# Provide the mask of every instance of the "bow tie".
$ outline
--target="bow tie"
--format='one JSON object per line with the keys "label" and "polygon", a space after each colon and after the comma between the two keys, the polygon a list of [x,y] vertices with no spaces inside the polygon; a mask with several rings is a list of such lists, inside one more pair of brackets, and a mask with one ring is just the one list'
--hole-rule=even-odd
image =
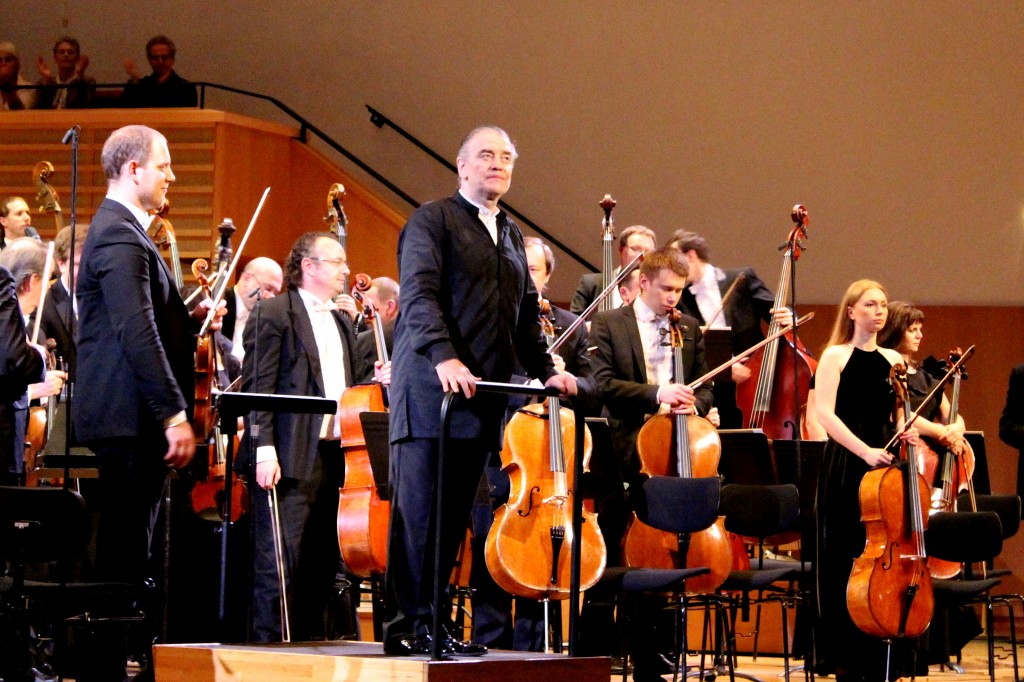
{"label": "bow tie", "polygon": [[321,303],[318,302],[313,304],[312,309],[311,307],[312,312],[323,313],[328,313],[338,309],[336,305],[333,301],[329,301]]}

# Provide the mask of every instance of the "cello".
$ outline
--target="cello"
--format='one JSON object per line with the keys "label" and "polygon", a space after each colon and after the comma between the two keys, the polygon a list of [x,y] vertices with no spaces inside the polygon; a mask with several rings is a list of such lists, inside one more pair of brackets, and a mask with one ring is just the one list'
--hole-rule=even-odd
{"label": "cello", "polygon": [[[576,430],[573,413],[560,405],[559,397],[549,397],[544,403],[525,406],[516,412],[506,426],[501,458],[502,468],[510,478],[509,501],[497,509],[485,545],[485,563],[495,582],[511,595],[541,600],[564,600],[570,597],[571,569],[570,552],[562,552],[563,545],[573,546],[572,499],[574,485]],[[606,565],[607,549],[594,512],[584,509],[580,535],[580,590],[589,589],[598,581]],[[542,329],[552,353],[556,348],[554,340],[555,330],[550,318],[550,305],[543,306]],[[584,464],[590,456],[592,444],[590,430],[586,429],[584,435]]]}
{"label": "cello", "polygon": [[[337,522],[337,530],[340,553],[349,572],[360,578],[382,576],[386,568],[387,550],[387,535],[391,502],[381,499],[376,483],[359,414],[366,411],[387,412],[387,395],[385,387],[377,383],[346,387],[339,403],[340,436],[345,460],[345,485],[340,489]],[[360,273],[355,276],[355,283],[350,295],[363,305],[363,317],[372,325],[379,361],[384,364],[389,360],[385,343],[383,324],[372,302],[361,294],[370,289],[371,281],[368,275]]]}
{"label": "cello", "polygon": [[[753,355],[748,363],[752,375],[751,379],[736,386],[736,403],[744,416],[743,427],[762,429],[770,439],[799,439],[801,435],[802,416],[805,410],[811,378],[818,364],[797,338],[794,346],[795,335],[785,335],[785,352],[779,353],[780,342],[776,341],[766,346],[762,352]],[[795,205],[791,215],[796,225],[791,231],[784,246],[783,266],[776,291],[774,309],[779,310],[786,307],[790,292],[792,265],[800,258],[810,219],[803,205]],[[777,331],[781,325],[774,318],[769,325],[769,336]]]}
{"label": "cello", "polygon": [[[915,445],[903,440],[893,465],[872,469],[865,474],[859,487],[859,503],[867,537],[864,551],[854,562],[847,589],[847,606],[852,620],[859,629],[869,635],[887,640],[920,636],[930,624],[934,609],[934,598],[924,542],[927,517],[923,512],[922,499],[928,499],[929,485],[918,471]],[[905,364],[895,364],[890,371],[890,382],[897,395],[895,410],[897,420],[906,417],[909,404]],[[902,432],[911,426],[917,413],[904,420]],[[896,442],[895,436],[886,449]]]}
{"label": "cello", "polygon": [[[702,531],[685,536],[658,530],[642,522],[633,511],[623,542],[623,561],[626,566],[669,569],[702,566],[710,568],[709,574],[687,579],[687,589],[694,592],[712,592],[724,582],[732,569],[733,559],[732,544],[725,530],[723,517],[719,517],[713,525]],[[696,415],[658,414],[648,419],[639,432],[636,445],[641,465],[641,474],[646,476],[673,475],[687,478],[716,476],[721,452],[721,442],[715,428],[705,419]],[[684,377],[683,354],[684,331],[679,311],[674,309],[671,314],[670,336],[673,353],[674,377]],[[706,376],[694,384],[703,383]]]}

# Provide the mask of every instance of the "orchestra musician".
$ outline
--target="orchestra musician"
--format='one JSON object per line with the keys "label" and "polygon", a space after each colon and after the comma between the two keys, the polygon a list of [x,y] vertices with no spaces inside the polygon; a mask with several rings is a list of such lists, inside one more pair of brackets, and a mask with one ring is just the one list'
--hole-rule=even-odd
{"label": "orchestra musician", "polygon": [[[286,577],[285,590],[292,636],[295,640],[323,639],[326,635],[325,613],[340,560],[336,528],[340,487],[345,479],[338,414],[321,415],[257,412],[258,434],[256,444],[256,547],[253,559],[254,639],[261,642],[281,641],[280,592],[268,500],[271,489],[276,488]],[[352,322],[332,302],[342,291],[349,271],[345,251],[334,236],[325,232],[308,232],[297,238],[286,261],[286,293],[261,302],[259,316],[250,315],[244,333],[243,390],[250,392],[327,397],[338,401],[346,387],[375,378],[387,384],[391,367],[369,365],[355,352]],[[237,471],[249,472],[253,455],[246,440],[241,449]]]}
{"label": "orchestra musician", "polygon": [[77,354],[75,341],[72,335],[73,326],[70,319],[72,313],[71,298],[69,294],[71,269],[79,267],[84,243],[91,225],[86,224],[76,226],[76,244],[73,260],[71,254],[71,226],[61,228],[55,239],[55,258],[60,271],[60,278],[50,287],[40,323],[42,337],[55,340],[54,354],[65,361],[70,379],[74,379]]}
{"label": "orchestra musician", "polygon": [[[688,285],[684,290],[678,306],[681,311],[699,320],[700,324],[709,329],[731,329],[733,352],[739,354],[766,338],[760,322],[770,322],[773,317],[774,297],[772,293],[751,268],[720,269],[709,263],[709,247],[706,238],[693,232],[678,229],[674,234],[672,243],[683,252],[688,264]],[[731,367],[731,377],[721,377],[715,380],[714,399],[724,428],[742,428],[743,416],[736,406],[736,385],[750,379],[752,373],[742,361]],[[792,324],[792,312],[784,307],[774,316],[781,326]],[[743,278],[723,307],[723,299],[742,272]]]}
{"label": "orchestra musician", "polygon": [[[386,349],[390,357],[393,350],[393,341],[395,321],[398,315],[400,303],[400,287],[396,281],[388,277],[377,277],[372,280],[369,290],[361,293],[364,299],[373,305],[382,322]],[[377,351],[372,327],[357,333],[356,342],[357,352],[363,355],[366,360],[371,363],[377,359]]]}
{"label": "orchestra musician", "polygon": [[23,198],[16,196],[9,196],[0,201],[0,251],[5,247],[6,243],[25,236],[35,236],[35,232],[31,227],[31,215],[28,204]]}
{"label": "orchestra musician", "polygon": [[[818,420],[829,436],[818,483],[816,504],[817,532],[817,595],[818,605],[817,638],[818,672],[834,671],[838,682],[858,681],[873,682],[885,679],[886,649],[882,641],[866,635],[853,624],[846,604],[847,586],[854,561],[865,549],[866,536],[859,501],[860,481],[869,469],[890,464],[895,456],[882,448],[895,431],[891,418],[896,397],[888,380],[892,366],[904,360],[897,351],[880,347],[876,339],[887,320],[887,296],[882,285],[867,279],[851,283],[839,307],[832,332],[818,365],[816,375],[816,407]],[[911,442],[918,436],[913,427],[903,437]]]}
{"label": "orchestra musician", "polygon": [[232,290],[232,294],[226,297],[227,312],[223,319],[223,326],[221,332],[226,339],[230,341],[230,353],[240,360],[244,357],[243,333],[247,320],[257,301],[272,298],[280,293],[283,285],[283,272],[281,266],[269,257],[255,257],[247,263]]}
{"label": "orchestra musician", "polygon": [[1017,495],[1024,497],[1024,362],[1015,366],[1011,371],[1009,379],[1005,405],[999,421],[999,437],[1005,443],[1019,450],[1017,474]]}
{"label": "orchestra musician", "polygon": [[2,387],[0,391],[0,481],[4,485],[18,485],[22,480],[29,400],[58,394],[66,377],[65,373],[54,369],[46,370],[43,360],[45,356],[41,348],[32,348],[28,342],[25,322],[38,306],[45,285],[43,279],[47,253],[47,248],[34,239],[23,238],[11,241],[0,255],[0,335],[2,339]]}
{"label": "orchestra musician", "polygon": [[[707,415],[712,408],[713,394],[709,383],[694,390],[685,383],[707,372],[702,335],[697,319],[683,314],[681,323],[684,327],[683,361],[685,377],[672,377],[672,349],[668,344],[669,313],[676,307],[687,281],[687,262],[682,252],[671,246],[647,254],[640,268],[639,280],[640,294],[631,305],[595,314],[589,335],[597,350],[591,361],[600,396],[607,409],[614,448],[625,480],[631,489],[640,485],[640,465],[636,450],[637,435],[647,418],[660,412]],[[636,602],[638,612],[629,618],[628,632],[635,661],[634,680],[653,680],[671,668],[658,651],[671,649],[671,622],[657,617],[657,604]],[[626,524],[626,507],[621,507],[614,536],[610,519],[604,517],[601,524],[608,548],[617,548]],[[600,630],[592,616],[582,627]],[[614,561],[610,551],[609,566]],[[641,622],[645,634],[639,633]]]}
{"label": "orchestra musician", "polygon": [[[398,255],[403,304],[395,329],[394,380],[391,392],[391,514],[389,531],[384,648],[388,655],[429,654],[432,647],[430,631],[434,579],[433,519],[441,404],[446,390],[473,397],[478,379],[509,381],[517,358],[529,375],[567,394],[575,394],[574,377],[556,372],[540,333],[538,295],[528,275],[521,231],[498,206],[498,200],[508,191],[517,152],[506,131],[488,125],[471,131],[461,144],[456,161],[460,185],[455,195],[423,205],[413,213],[401,232]],[[451,423],[451,458],[445,466],[445,525],[441,530],[440,574],[444,580],[451,573],[485,461],[500,447],[506,399],[489,395],[456,402]],[[480,655],[486,647],[458,641],[446,634],[444,649],[455,654]]]}
{"label": "orchestra musician", "polygon": [[[619,236],[619,246],[620,264],[611,275],[612,279],[639,254],[653,251],[656,247],[656,236],[653,230],[643,225],[634,225],[624,229]],[[603,274],[599,272],[581,275],[580,283],[570,306],[570,311],[574,314],[580,314],[596,299],[602,288]],[[614,291],[611,295],[611,306],[616,308],[624,304],[619,291]]]}
{"label": "orchestra musician", "polygon": [[[174,178],[166,137],[149,127],[134,125],[114,130],[102,146],[101,163],[108,184],[106,197],[97,209],[84,245],[76,295],[79,319],[77,383],[74,422],[77,438],[97,454],[99,467],[99,523],[97,533],[97,572],[100,579],[144,584],[154,527],[168,468],[183,468],[195,454],[195,436],[189,420],[194,399],[196,334],[212,303],[205,299],[189,315],[162,255],[146,233],[152,211],[160,207]],[[96,679],[124,678],[124,642],[111,635],[93,672]],[[152,667],[140,673],[142,679],[153,679]],[[220,329],[219,318],[210,327]]]}

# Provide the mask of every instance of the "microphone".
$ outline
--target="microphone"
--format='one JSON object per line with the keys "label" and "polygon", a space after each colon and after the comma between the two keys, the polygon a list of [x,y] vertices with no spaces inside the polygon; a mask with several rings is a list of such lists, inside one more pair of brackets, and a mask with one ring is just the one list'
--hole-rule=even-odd
{"label": "microphone", "polygon": [[38,241],[42,241],[37,230],[31,226],[26,226],[25,231],[25,236],[30,237]]}
{"label": "microphone", "polygon": [[61,141],[62,144],[69,144],[72,138],[77,136],[81,129],[79,125],[74,125],[66,132]]}
{"label": "microphone", "polygon": [[256,300],[261,300],[263,296],[259,296],[260,292],[262,291],[262,287],[258,287],[249,292],[246,296],[247,298],[251,298],[255,296],[258,296],[258,299]]}

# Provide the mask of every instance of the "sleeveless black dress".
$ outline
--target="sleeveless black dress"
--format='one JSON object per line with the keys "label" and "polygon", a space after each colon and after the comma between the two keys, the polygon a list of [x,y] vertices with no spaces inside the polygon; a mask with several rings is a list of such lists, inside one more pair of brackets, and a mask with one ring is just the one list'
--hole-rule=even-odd
{"label": "sleeveless black dress", "polygon": [[[865,547],[866,533],[860,518],[859,489],[862,478],[870,468],[866,462],[830,438],[826,446],[818,483],[815,509],[817,528],[816,568],[817,574],[818,624],[816,650],[818,664],[844,671],[854,680],[883,680],[885,672],[886,650],[882,642],[861,632],[852,622],[846,604],[846,591],[854,559],[861,555]],[[869,352],[854,348],[851,356],[841,373],[836,398],[835,413],[854,434],[871,447],[883,447],[894,432],[891,418],[895,395],[889,383],[891,364],[879,350]]]}

